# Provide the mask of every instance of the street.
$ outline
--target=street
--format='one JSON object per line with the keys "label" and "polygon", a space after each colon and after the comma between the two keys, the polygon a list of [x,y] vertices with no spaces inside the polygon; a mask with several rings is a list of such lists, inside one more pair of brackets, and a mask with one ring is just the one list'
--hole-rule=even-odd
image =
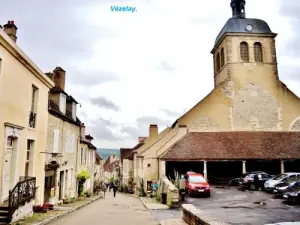
{"label": "street", "polygon": [[[223,221],[233,224],[250,224],[261,225],[269,223],[282,222],[300,221],[300,206],[294,205],[288,205],[281,200],[283,199],[274,199],[272,195],[261,191],[256,191],[252,192],[248,191],[238,191],[235,187],[225,188],[221,188],[213,187],[212,190],[211,197],[209,198],[196,197],[194,198],[186,197],[185,204],[192,204],[196,207]],[[151,212],[156,221],[160,221],[168,219],[179,218],[181,217],[181,209],[174,209],[172,210],[152,210]]]}
{"label": "street", "polygon": [[101,224],[108,225],[117,225],[121,224],[140,225],[140,224],[147,225],[157,225],[158,223],[153,220],[150,213],[144,206],[139,199],[134,197],[125,195],[118,193],[114,199],[113,196],[113,192],[106,192],[106,196],[105,199],[100,199],[81,209],[68,215],[61,218],[50,223],[50,225],[80,225],[88,223],[90,225],[97,225]]}

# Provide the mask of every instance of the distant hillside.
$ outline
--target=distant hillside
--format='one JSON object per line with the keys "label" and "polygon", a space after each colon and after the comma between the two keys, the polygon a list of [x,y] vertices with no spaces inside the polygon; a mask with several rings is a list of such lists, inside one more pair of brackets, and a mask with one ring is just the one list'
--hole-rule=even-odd
{"label": "distant hillside", "polygon": [[119,157],[120,157],[120,150],[118,149],[112,149],[102,148],[98,148],[97,151],[101,156],[103,158],[107,158],[108,156],[113,154]]}

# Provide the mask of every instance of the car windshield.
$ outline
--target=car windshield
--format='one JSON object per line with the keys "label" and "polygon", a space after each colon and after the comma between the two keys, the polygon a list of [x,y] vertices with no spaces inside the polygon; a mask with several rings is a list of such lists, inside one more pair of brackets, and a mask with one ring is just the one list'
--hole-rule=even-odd
{"label": "car windshield", "polygon": [[206,182],[206,180],[201,176],[190,176],[189,178],[189,182],[192,183]]}
{"label": "car windshield", "polygon": [[285,176],[286,178],[286,174],[281,174],[277,176],[272,179],[273,180],[280,180],[284,178]]}

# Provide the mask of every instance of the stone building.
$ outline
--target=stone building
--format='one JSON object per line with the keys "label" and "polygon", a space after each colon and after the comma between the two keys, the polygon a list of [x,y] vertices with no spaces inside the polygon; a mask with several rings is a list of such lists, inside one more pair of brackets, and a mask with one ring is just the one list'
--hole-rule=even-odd
{"label": "stone building", "polygon": [[104,172],[104,180],[105,182],[109,182],[111,178],[114,178],[115,182],[117,180],[119,181],[121,177],[121,173],[120,160],[116,155],[111,155],[107,158],[106,158],[103,166]]}
{"label": "stone building", "polygon": [[96,174],[96,169],[97,171],[96,164],[96,152],[97,148],[90,142],[94,139],[91,135],[86,135],[86,131],[84,123],[83,125],[82,123],[81,128],[80,147],[80,151],[78,159],[78,173],[82,172],[83,171],[87,171],[90,177],[84,184],[84,191],[88,191],[93,192],[93,186]]}
{"label": "stone building", "polygon": [[49,109],[47,140],[47,147],[45,155],[46,162],[45,163],[45,202],[57,203],[57,201],[61,201],[66,198],[76,197],[77,193],[76,189],[77,185],[76,178],[77,155],[80,138],[80,130],[81,122],[77,117],[77,106],[78,102],[70,95],[65,92],[65,85],[66,73],[61,67],[56,67],[52,73],[47,73],[48,77],[54,81],[55,85],[50,91],[49,98]]}
{"label": "stone building", "polygon": [[[48,122],[48,113],[47,106],[49,89],[55,85],[20,48],[17,44],[17,27],[13,21],[9,21],[0,30],[0,129],[0,159],[1,163],[0,170],[0,203],[7,202],[9,197],[9,190],[13,189],[13,196],[22,198],[22,193],[15,188],[21,181],[32,188],[27,189],[30,193],[26,193],[31,203],[16,206],[24,207],[20,211],[16,210],[17,214],[13,219],[17,219],[32,213],[32,204],[38,204],[43,202],[44,194],[44,155],[39,153],[46,151],[46,137]],[[36,189],[35,196],[33,194],[34,184],[30,182],[36,179],[35,185]]]}
{"label": "stone building", "polygon": [[275,40],[277,34],[272,32],[268,24],[264,20],[246,18],[245,0],[231,0],[232,15],[217,36],[212,50],[214,70],[213,76],[215,87],[209,94],[183,115],[175,121],[173,125],[159,133],[156,125],[150,125],[149,132],[149,137],[145,144],[138,148],[133,158],[134,176],[136,180],[143,178],[145,182],[151,182],[158,179],[163,174],[172,175],[175,169],[182,173],[190,169],[202,173],[211,180],[224,178],[228,176],[237,176],[244,172],[254,170],[262,170],[274,174],[286,171],[299,171],[300,148],[300,100],[279,78],[278,73]]}

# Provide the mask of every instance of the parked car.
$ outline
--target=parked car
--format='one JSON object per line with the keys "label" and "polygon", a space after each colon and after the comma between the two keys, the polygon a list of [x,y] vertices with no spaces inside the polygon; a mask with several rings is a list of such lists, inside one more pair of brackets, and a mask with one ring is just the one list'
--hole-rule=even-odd
{"label": "parked car", "polygon": [[278,197],[283,197],[284,192],[291,190],[296,187],[299,186],[300,186],[300,180],[300,176],[298,176],[298,178],[299,180],[295,180],[297,179],[297,176],[295,179],[291,179],[285,182],[281,182],[275,186],[275,188],[273,192],[274,195]]}
{"label": "parked car", "polygon": [[288,173],[281,174],[272,178],[265,182],[264,186],[264,190],[268,192],[273,192],[275,188],[276,185],[282,182],[286,182],[290,180],[291,179],[296,179],[294,178],[300,176],[300,173],[294,173],[290,172]]}
{"label": "parked car", "polygon": [[260,172],[262,173],[251,173],[247,175],[242,179],[239,182],[239,188],[242,189],[248,189],[252,191],[265,188],[264,187],[264,183],[268,180],[273,177],[273,176],[264,172]]}
{"label": "parked car", "polygon": [[246,177],[246,176],[250,174],[265,173],[262,171],[252,171],[254,172],[246,173],[242,174],[242,176],[237,178],[231,179],[229,182],[229,186],[239,186],[239,182],[243,180],[242,179]]}
{"label": "parked car", "polygon": [[296,203],[300,204],[300,185],[297,185],[297,186],[284,192],[283,197],[284,200],[288,202]]}
{"label": "parked car", "polygon": [[208,197],[210,197],[210,186],[209,184],[204,177],[200,174],[195,173],[193,174],[189,174],[186,179],[185,182],[186,193],[190,196],[192,197],[194,195],[204,195]]}

